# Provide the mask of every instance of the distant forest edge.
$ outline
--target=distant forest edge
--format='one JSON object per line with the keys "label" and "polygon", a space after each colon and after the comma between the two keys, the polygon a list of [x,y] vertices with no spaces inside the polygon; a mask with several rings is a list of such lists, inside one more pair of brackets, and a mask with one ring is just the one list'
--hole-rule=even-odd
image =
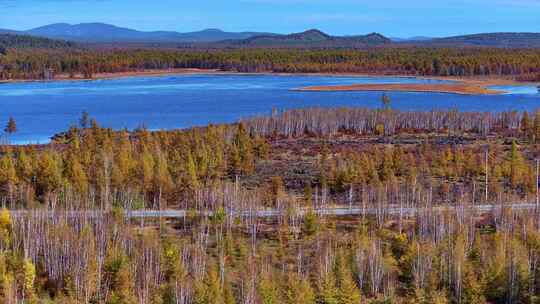
{"label": "distant forest edge", "polygon": [[17,48],[17,49],[24,48],[41,48],[52,49],[63,48],[63,49],[75,47],[76,45],[75,43],[66,41],[32,36],[28,35],[4,34],[0,34],[0,54],[6,54],[8,49]]}
{"label": "distant forest edge", "polygon": [[192,49],[122,49],[116,48],[90,49],[77,47],[69,43],[54,42],[47,40],[26,41],[19,42],[30,47],[15,47],[8,45],[0,56],[0,80],[19,79],[49,79],[62,73],[64,77],[92,78],[101,73],[133,72],[154,69],[179,69],[184,68],[213,69],[235,72],[320,73],[360,73],[390,75],[431,76],[499,76],[512,77],[518,80],[535,81],[540,80],[540,49],[466,48],[408,48],[384,47],[353,50],[341,49],[273,49],[265,48],[196,50]]}

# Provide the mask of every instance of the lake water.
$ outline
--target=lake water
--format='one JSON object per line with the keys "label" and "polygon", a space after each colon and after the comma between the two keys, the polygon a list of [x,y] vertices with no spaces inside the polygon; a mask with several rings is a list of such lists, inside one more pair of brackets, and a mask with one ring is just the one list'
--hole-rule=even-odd
{"label": "lake water", "polygon": [[[313,85],[335,85],[361,83],[424,83],[441,81],[409,78],[311,76],[244,75],[170,75],[157,77],[135,77],[109,80],[42,82],[0,84],[0,126],[4,127],[10,115],[17,121],[19,131],[10,137],[11,143],[46,143],[53,134],[66,130],[77,123],[82,111],[86,111],[103,126],[119,129],[124,128],[133,129],[143,124],[150,129],[168,129],[235,121],[241,118],[261,114],[269,114],[273,108],[284,109],[319,106],[323,107],[346,106],[380,107],[381,92],[298,92],[290,89]],[[469,96],[452,94],[389,92],[392,108],[406,110],[456,109],[476,111],[533,110],[540,106],[540,96],[535,87],[506,87],[496,87],[505,90],[509,94],[494,96]]]}

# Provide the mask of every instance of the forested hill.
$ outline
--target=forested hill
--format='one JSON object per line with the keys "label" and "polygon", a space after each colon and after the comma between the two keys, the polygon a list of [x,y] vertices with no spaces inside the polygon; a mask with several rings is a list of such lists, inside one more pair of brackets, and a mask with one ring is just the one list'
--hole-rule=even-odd
{"label": "forested hill", "polygon": [[483,33],[481,34],[467,35],[441,38],[431,39],[432,40],[416,41],[412,44],[437,45],[452,46],[456,47],[465,46],[478,46],[489,47],[512,48],[536,48],[540,47],[540,33]]}
{"label": "forested hill", "polygon": [[45,38],[29,36],[30,35],[4,34],[0,33],[0,51],[11,48],[43,48],[47,49],[66,48],[71,48],[75,46],[75,43],[60,40],[56,40]]}
{"label": "forested hill", "polygon": [[391,40],[378,33],[374,33],[366,35],[350,36],[341,37],[329,35],[316,29],[312,29],[304,32],[285,35],[264,35],[256,36],[241,40],[229,42],[234,45],[257,47],[341,47],[358,47],[391,43]]}

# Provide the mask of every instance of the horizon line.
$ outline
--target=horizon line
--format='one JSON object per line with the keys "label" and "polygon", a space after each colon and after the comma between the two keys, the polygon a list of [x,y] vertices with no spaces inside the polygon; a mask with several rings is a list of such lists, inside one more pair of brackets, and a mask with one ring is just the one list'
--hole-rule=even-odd
{"label": "horizon line", "polygon": [[377,33],[390,38],[404,39],[419,38],[431,38],[431,39],[452,37],[484,34],[507,33],[517,33],[540,34],[540,32],[528,31],[505,31],[483,32],[469,32],[457,33],[446,35],[429,35],[417,34],[405,36],[389,35],[384,34],[381,32],[373,31],[364,33],[348,34],[341,35],[337,34],[333,34],[329,32],[316,27],[306,28],[302,30],[290,32],[270,31],[244,30],[224,30],[219,27],[208,27],[195,30],[188,30],[184,31],[163,29],[147,30],[143,30],[132,27],[115,24],[111,23],[95,21],[96,22],[81,22],[77,23],[57,22],[50,23],[27,29],[14,29],[10,27],[0,29],[3,30],[25,33],[40,28],[55,25],[66,25],[73,26],[94,24],[97,25],[106,25],[124,29],[136,31],[144,33],[163,32],[180,33],[180,34],[215,30],[228,33],[249,33],[272,34],[286,35],[306,32],[312,30],[316,30],[329,35],[339,37],[348,37],[358,35],[365,35]]}

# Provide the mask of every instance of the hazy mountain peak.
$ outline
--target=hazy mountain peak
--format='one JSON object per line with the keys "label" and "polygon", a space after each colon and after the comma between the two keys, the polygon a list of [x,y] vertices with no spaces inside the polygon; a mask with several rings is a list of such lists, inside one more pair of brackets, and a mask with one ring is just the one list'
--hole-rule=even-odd
{"label": "hazy mountain peak", "polygon": [[322,41],[326,40],[331,39],[331,36],[317,29],[310,29],[303,32],[289,35],[291,37],[290,38],[307,41]]}
{"label": "hazy mountain peak", "polygon": [[208,29],[204,29],[199,32],[203,32],[216,33],[224,33],[224,31],[220,29],[214,28],[206,28]]}
{"label": "hazy mountain peak", "polygon": [[329,35],[318,29],[317,29],[313,28],[315,29],[309,29],[301,33],[304,34],[314,34],[318,35],[327,36],[329,37]]}
{"label": "hazy mountain peak", "polygon": [[383,38],[387,38],[385,36],[379,33],[375,32],[371,33],[366,35],[366,37]]}
{"label": "hazy mountain peak", "polygon": [[259,47],[267,46],[272,47],[339,47],[356,47],[377,44],[381,44],[390,42],[390,40],[382,35],[377,33],[373,33],[368,35],[348,36],[332,36],[317,29],[310,29],[303,32],[286,35],[268,35],[256,36],[243,40],[237,42],[237,44]]}

